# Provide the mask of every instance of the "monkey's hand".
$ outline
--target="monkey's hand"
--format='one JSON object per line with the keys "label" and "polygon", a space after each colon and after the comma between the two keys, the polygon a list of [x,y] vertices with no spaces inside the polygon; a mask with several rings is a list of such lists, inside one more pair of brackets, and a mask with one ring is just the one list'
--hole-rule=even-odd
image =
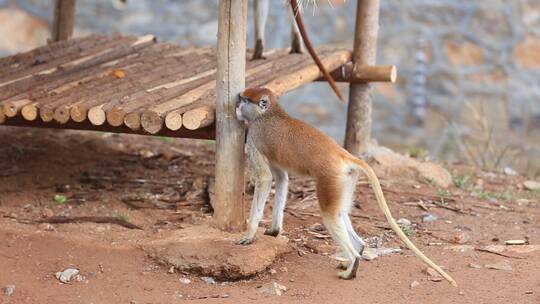
{"label": "monkey's hand", "polygon": [[238,245],[243,245],[243,246],[252,244],[255,240],[255,237],[244,237],[242,238],[235,243]]}

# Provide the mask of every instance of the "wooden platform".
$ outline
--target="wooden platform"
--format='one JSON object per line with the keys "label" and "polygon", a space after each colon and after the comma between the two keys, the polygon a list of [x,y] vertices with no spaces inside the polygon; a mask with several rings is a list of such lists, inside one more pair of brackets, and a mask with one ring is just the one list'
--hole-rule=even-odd
{"label": "wooden platform", "polygon": [[[216,72],[216,54],[213,48],[184,48],[168,43],[157,43],[152,36],[138,37],[115,35],[92,35],[86,37],[57,42],[31,51],[0,59],[0,124],[9,125],[107,131],[124,133],[155,134],[178,137],[214,138]],[[289,54],[286,49],[268,51],[264,60],[248,60],[246,68],[246,86],[266,86],[281,94],[319,78],[319,70],[307,54]],[[319,48],[318,52],[326,68],[331,71],[351,61],[350,51],[325,48]]]}

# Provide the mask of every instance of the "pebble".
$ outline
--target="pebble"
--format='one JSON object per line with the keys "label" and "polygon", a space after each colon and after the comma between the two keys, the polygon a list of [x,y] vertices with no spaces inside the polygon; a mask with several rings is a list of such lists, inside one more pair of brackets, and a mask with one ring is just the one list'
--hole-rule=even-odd
{"label": "pebble", "polygon": [[202,278],[200,279],[208,284],[216,284],[216,282],[214,278],[210,277],[200,277]]}
{"label": "pebble", "polygon": [[173,266],[171,266],[168,271],[169,272],[167,273],[174,274],[175,270],[175,267]]}
{"label": "pebble", "polygon": [[438,220],[438,216],[429,213],[425,213],[421,215],[421,218],[422,222],[433,222],[437,220]]}
{"label": "pebble", "polygon": [[258,291],[264,294],[282,296],[283,292],[287,291],[287,287],[276,282],[271,282],[273,283],[269,283],[265,284],[258,288]]}
{"label": "pebble", "polygon": [[272,273],[272,275],[277,273],[278,272],[274,269],[270,269],[269,271],[271,275]]}
{"label": "pebble", "polygon": [[8,285],[3,288],[3,291],[6,296],[10,296],[15,292],[16,286],[14,285]]}
{"label": "pebble", "polygon": [[407,227],[412,225],[411,221],[405,218],[401,218],[396,221],[398,225],[403,227]]}
{"label": "pebble", "polygon": [[471,268],[477,269],[481,269],[482,267],[482,265],[477,264],[473,263],[469,263],[468,267],[469,266]]}
{"label": "pebble", "polygon": [[386,256],[395,253],[400,253],[403,251],[399,248],[386,248],[384,247],[380,248],[376,248],[366,247],[363,252],[361,257],[365,260],[370,261],[375,259],[379,257]]}
{"label": "pebble", "polygon": [[512,271],[513,269],[511,265],[508,261],[504,260],[493,264],[486,264],[485,267],[489,269],[492,269],[506,271]]}
{"label": "pebble", "polygon": [[505,243],[507,245],[523,245],[527,244],[527,241],[525,240],[506,240]]}
{"label": "pebble", "polygon": [[453,243],[458,244],[463,244],[467,243],[470,239],[471,237],[469,236],[471,235],[466,232],[463,232],[458,235],[455,236],[452,240]]}
{"label": "pebble", "polygon": [[419,282],[415,280],[416,281],[411,282],[410,287],[411,289],[419,286],[420,284]]}
{"label": "pebble", "polygon": [[535,181],[531,180],[528,180],[523,183],[524,186],[527,190],[536,191],[540,190],[540,182]]}
{"label": "pebble", "polygon": [[62,271],[56,273],[56,278],[62,282],[63,283],[69,283],[71,279],[72,279],[78,275],[80,271],[77,269],[71,268],[69,268]]}
{"label": "pebble", "polygon": [[506,175],[512,176],[516,176],[518,174],[515,170],[510,167],[504,167],[503,172]]}
{"label": "pebble", "polygon": [[42,213],[41,211],[43,217],[46,218],[54,216],[54,212],[49,208],[46,207],[42,209]]}
{"label": "pebble", "polygon": [[187,278],[183,277],[182,277],[180,278],[179,279],[180,283],[185,284],[190,284],[191,282],[191,280]]}

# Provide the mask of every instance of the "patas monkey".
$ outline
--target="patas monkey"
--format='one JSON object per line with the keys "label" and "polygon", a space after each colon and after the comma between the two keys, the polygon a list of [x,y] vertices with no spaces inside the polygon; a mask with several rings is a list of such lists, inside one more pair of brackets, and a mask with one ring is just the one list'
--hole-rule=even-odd
{"label": "patas monkey", "polygon": [[368,164],[352,155],[327,136],[310,126],[287,115],[277,102],[277,98],[270,89],[263,88],[249,88],[240,94],[240,101],[236,109],[236,117],[248,124],[247,143],[248,156],[252,166],[255,183],[255,190],[251,208],[247,234],[236,243],[246,245],[254,241],[259,223],[263,216],[264,207],[272,185],[272,176],[275,180],[276,188],[271,227],[264,232],[268,235],[277,236],[282,229],[283,216],[288,188],[288,171],[315,178],[318,199],[324,225],[333,239],[338,243],[347,258],[346,269],[338,274],[341,279],[351,279],[355,278],[358,265],[365,243],[355,231],[348,216],[351,206],[359,171],[363,172],[367,175],[379,205],[391,227],[403,242],[423,261],[438,272],[453,285],[457,286],[456,282],[437,265],[424,255],[405,235],[394,220],[387,205],[378,179]]}

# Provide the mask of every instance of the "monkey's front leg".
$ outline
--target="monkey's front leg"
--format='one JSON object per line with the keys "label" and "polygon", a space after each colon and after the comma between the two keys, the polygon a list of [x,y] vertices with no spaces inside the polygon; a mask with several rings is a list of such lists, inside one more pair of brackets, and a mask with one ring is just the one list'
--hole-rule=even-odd
{"label": "monkey's front leg", "polygon": [[254,241],[258,226],[263,217],[265,204],[270,192],[272,183],[272,176],[270,168],[265,158],[260,154],[248,139],[248,156],[251,162],[255,181],[255,189],[250,212],[250,216],[248,224],[248,229],[246,235],[236,243],[242,245],[246,245],[250,244]]}
{"label": "monkey's front leg", "polygon": [[283,215],[286,203],[287,196],[288,190],[288,173],[282,169],[272,166],[271,169],[272,174],[275,180],[275,184],[276,190],[273,206],[272,222],[271,227],[264,232],[264,234],[272,236],[277,237],[282,229],[283,223]]}
{"label": "monkey's front leg", "polygon": [[252,59],[264,59],[265,57],[263,56],[265,40],[265,27],[267,19],[269,8],[269,0],[254,0],[254,12],[255,34],[255,44],[254,51]]}

